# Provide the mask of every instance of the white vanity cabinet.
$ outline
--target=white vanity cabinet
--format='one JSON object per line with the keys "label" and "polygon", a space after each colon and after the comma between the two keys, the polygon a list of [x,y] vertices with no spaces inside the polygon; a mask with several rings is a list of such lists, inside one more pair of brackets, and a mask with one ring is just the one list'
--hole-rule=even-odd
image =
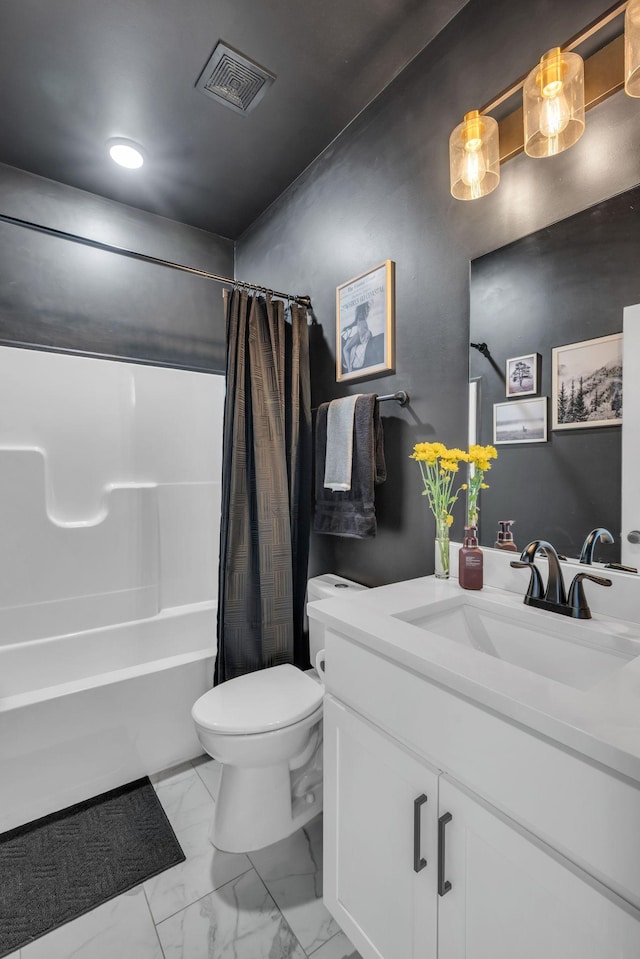
{"label": "white vanity cabinet", "polygon": [[444,875],[452,887],[438,902],[438,959],[636,959],[640,954],[640,923],[631,910],[582,872],[573,867],[519,827],[452,783],[443,775],[440,779],[440,810],[452,816],[446,827],[444,858]]}
{"label": "white vanity cabinet", "polygon": [[436,956],[437,940],[436,869],[436,814],[438,799],[438,773],[414,757],[386,735],[328,696],[324,713],[324,852],[324,899],[332,913],[366,959],[431,959]]}
{"label": "white vanity cabinet", "polygon": [[365,959],[640,959],[640,913],[637,909],[640,847],[640,792],[634,784],[618,779],[393,662],[330,629],[327,633],[327,694],[325,698],[324,902]]}

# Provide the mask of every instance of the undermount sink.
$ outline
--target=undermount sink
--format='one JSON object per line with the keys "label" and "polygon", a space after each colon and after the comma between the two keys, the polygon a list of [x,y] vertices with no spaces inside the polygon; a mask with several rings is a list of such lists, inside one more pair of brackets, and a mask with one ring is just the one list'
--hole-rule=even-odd
{"label": "undermount sink", "polygon": [[395,617],[418,628],[479,652],[580,690],[588,690],[640,654],[640,632],[631,638],[611,634],[594,621],[578,622],[548,613],[541,613],[524,606],[512,610],[483,596],[465,594],[458,597],[396,614]]}

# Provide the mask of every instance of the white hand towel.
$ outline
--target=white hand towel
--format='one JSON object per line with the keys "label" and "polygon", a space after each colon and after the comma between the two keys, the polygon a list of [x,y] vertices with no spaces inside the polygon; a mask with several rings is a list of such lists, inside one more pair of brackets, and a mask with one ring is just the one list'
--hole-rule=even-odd
{"label": "white hand towel", "polygon": [[332,401],[329,406],[327,417],[327,438],[325,460],[324,487],[336,491],[349,491],[351,487],[354,412],[356,400],[360,394],[356,394],[345,398]]}

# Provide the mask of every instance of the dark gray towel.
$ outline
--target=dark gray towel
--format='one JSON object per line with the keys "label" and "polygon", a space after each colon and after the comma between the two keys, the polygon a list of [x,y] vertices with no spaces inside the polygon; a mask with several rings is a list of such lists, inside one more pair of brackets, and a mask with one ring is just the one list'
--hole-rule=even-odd
{"label": "dark gray towel", "polygon": [[327,430],[327,415],[329,403],[322,403],[318,410],[316,422],[316,464],[315,468],[316,494],[314,529],[317,533],[356,538],[364,538],[376,535],[377,528],[374,498],[374,486],[386,480],[386,468],[384,456],[383,434],[376,394],[366,394],[358,397],[355,407],[353,441],[352,483],[349,491],[332,491],[324,487],[324,476]]}

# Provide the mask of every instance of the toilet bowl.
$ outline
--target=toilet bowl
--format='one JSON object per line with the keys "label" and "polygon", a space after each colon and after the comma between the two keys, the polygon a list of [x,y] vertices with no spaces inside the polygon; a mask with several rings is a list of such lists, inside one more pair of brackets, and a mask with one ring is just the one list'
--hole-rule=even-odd
{"label": "toilet bowl", "polygon": [[[204,750],[223,765],[210,837],[214,847],[229,852],[246,852],[261,848],[288,836],[322,810],[322,713],[323,685],[315,670],[303,671],[292,665],[286,664],[264,669],[227,681],[204,694],[194,704],[192,714],[198,738]],[[308,580],[308,602],[361,590],[365,587],[330,573]],[[310,660],[314,663],[323,649],[324,632],[314,621],[310,623]]]}

